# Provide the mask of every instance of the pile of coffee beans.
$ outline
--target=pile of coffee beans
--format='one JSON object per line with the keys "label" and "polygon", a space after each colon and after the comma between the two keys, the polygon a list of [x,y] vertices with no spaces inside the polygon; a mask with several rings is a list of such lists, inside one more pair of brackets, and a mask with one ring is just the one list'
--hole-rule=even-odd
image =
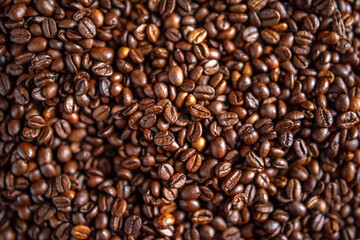
{"label": "pile of coffee beans", "polygon": [[360,239],[360,68],[359,63],[360,41],[360,0],[35,0],[0,0],[0,240],[50,239],[147,240],[209,240],[274,239],[279,240]]}

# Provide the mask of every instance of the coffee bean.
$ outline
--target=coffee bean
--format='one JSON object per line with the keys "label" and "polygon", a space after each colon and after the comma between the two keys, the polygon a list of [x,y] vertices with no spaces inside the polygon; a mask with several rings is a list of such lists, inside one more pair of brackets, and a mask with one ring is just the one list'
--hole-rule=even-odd
{"label": "coffee bean", "polygon": [[239,181],[242,174],[242,171],[237,169],[233,169],[229,174],[227,174],[223,181],[221,185],[221,188],[223,191],[228,193],[229,192],[234,188]]}
{"label": "coffee bean", "polygon": [[165,17],[166,17],[173,13],[175,9],[176,3],[176,1],[174,0],[162,0],[158,2],[159,9],[159,13]]}
{"label": "coffee bean", "polygon": [[81,239],[87,239],[89,236],[91,232],[90,228],[88,226],[84,225],[75,225],[71,230],[71,235],[76,238]]}
{"label": "coffee bean", "polygon": [[40,129],[44,127],[45,127],[46,121],[42,116],[35,116],[37,115],[33,116],[29,118],[27,123],[30,128],[36,129]]}
{"label": "coffee bean", "polygon": [[211,115],[210,111],[206,108],[204,106],[197,104],[193,104],[195,105],[190,106],[190,114],[195,117],[203,119],[209,118]]}
{"label": "coffee bean", "polygon": [[174,169],[173,169],[172,165],[165,163],[163,164],[161,164],[158,169],[158,174],[161,179],[165,180],[169,180],[174,173]]}
{"label": "coffee bean", "polygon": [[186,175],[182,173],[175,173],[175,174],[171,176],[169,186],[173,188],[180,188],[185,184],[186,180]]}
{"label": "coffee bean", "polygon": [[80,20],[79,19],[78,25],[78,29],[81,35],[86,38],[91,38],[95,37],[96,33],[96,28],[94,24],[91,19],[85,17]]}
{"label": "coffee bean", "polygon": [[348,129],[352,127],[359,122],[358,116],[353,112],[349,111],[344,113],[343,113],[338,116],[336,120],[337,126],[342,129]]}
{"label": "coffee bean", "polygon": [[206,224],[212,221],[213,217],[213,215],[211,211],[207,209],[201,209],[193,213],[192,218],[192,222],[198,224]]}
{"label": "coffee bean", "polygon": [[245,163],[250,167],[258,169],[262,168],[264,165],[263,159],[259,157],[252,151],[250,151],[250,152],[246,154]]}
{"label": "coffee bean", "polygon": [[226,127],[233,126],[237,124],[239,120],[239,119],[238,115],[234,112],[226,112],[228,113],[223,113],[218,116],[218,120],[220,125]]}
{"label": "coffee bean", "polygon": [[113,69],[110,64],[109,64],[102,62],[98,62],[92,66],[92,69],[93,73],[99,76],[104,77],[108,77],[112,75],[113,73]]}
{"label": "coffee bean", "polygon": [[149,114],[145,115],[145,116],[141,118],[140,122],[140,126],[144,128],[150,128],[155,125],[156,121],[157,120],[156,115],[152,114]]}
{"label": "coffee bean", "polygon": [[321,127],[329,127],[331,126],[333,122],[333,118],[331,113],[328,109],[324,109],[320,107],[320,108],[317,109],[315,113],[315,117],[317,124]]}
{"label": "coffee bean", "polygon": [[30,31],[24,28],[15,28],[10,31],[10,40],[15,43],[22,44],[28,43],[31,39],[31,35]]}
{"label": "coffee bean", "polygon": [[265,41],[269,44],[272,45],[274,45],[278,43],[280,39],[279,33],[273,30],[266,28],[260,31],[260,35],[263,39]]}
{"label": "coffee bean", "polygon": [[46,18],[42,23],[42,30],[45,36],[45,37],[50,38],[50,39],[55,37],[57,33],[57,26],[56,21],[52,18]]}
{"label": "coffee bean", "polygon": [[199,99],[202,100],[211,100],[215,95],[215,89],[210,86],[196,86],[194,90],[194,96]]}
{"label": "coffee bean", "polygon": [[175,138],[172,132],[168,131],[164,131],[166,132],[159,132],[155,134],[154,139],[155,144],[157,144],[159,146],[167,146],[171,144],[175,141]]}
{"label": "coffee bean", "polygon": [[301,158],[306,157],[308,153],[308,149],[304,141],[305,140],[300,139],[296,139],[294,142],[293,147],[294,145],[294,151],[297,156]]}
{"label": "coffee bean", "polygon": [[199,44],[204,41],[207,36],[207,32],[206,30],[202,28],[198,28],[189,33],[188,37],[188,41],[193,44]]}
{"label": "coffee bean", "polygon": [[178,118],[178,114],[176,108],[173,106],[166,106],[164,110],[164,117],[167,122],[171,124],[174,124],[176,122]]}
{"label": "coffee bean", "polygon": [[66,192],[70,189],[71,185],[70,179],[69,178],[66,174],[62,174],[62,175],[57,176],[55,182],[57,191],[60,193],[62,193]]}
{"label": "coffee bean", "polygon": [[167,229],[172,226],[175,222],[175,218],[172,214],[168,213],[165,213],[155,218],[153,224],[154,222],[154,226],[158,229]]}
{"label": "coffee bean", "polygon": [[126,200],[117,198],[113,201],[111,209],[111,215],[115,217],[122,217],[124,214],[127,208],[127,204]]}
{"label": "coffee bean", "polygon": [[259,13],[259,17],[261,21],[261,25],[264,27],[270,27],[276,25],[280,20],[280,14],[277,10],[271,9],[264,9]]}

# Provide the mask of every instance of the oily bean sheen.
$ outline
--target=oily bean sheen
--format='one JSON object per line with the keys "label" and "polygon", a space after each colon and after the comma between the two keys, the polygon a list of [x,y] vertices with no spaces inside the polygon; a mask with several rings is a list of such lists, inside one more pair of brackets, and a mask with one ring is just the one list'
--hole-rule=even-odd
{"label": "oily bean sheen", "polygon": [[78,0],[0,0],[0,240],[32,239],[169,240],[213,240],[272,239],[279,240],[360,239],[360,46],[359,1],[347,0],[222,0]]}

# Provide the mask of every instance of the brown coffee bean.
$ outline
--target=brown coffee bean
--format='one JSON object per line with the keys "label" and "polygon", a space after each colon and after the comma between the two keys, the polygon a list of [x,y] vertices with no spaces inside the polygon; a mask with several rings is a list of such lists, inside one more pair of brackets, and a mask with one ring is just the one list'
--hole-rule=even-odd
{"label": "brown coffee bean", "polygon": [[111,209],[111,215],[115,217],[122,217],[124,214],[127,208],[127,204],[126,200],[117,198],[113,201]]}
{"label": "brown coffee bean", "polygon": [[155,144],[159,146],[167,146],[171,144],[175,141],[175,138],[172,132],[168,131],[164,131],[166,132],[159,132],[155,134],[154,139]]}
{"label": "brown coffee bean", "polygon": [[249,167],[259,169],[263,167],[264,165],[263,159],[259,157],[252,151],[250,151],[250,152],[246,154],[245,162]]}
{"label": "brown coffee bean", "polygon": [[81,239],[87,239],[89,236],[91,232],[90,228],[88,226],[84,225],[75,225],[71,230],[71,235],[76,238]]}
{"label": "brown coffee bean", "polygon": [[206,209],[199,209],[198,211],[194,212],[192,218],[192,222],[198,224],[206,224],[212,221],[213,217],[213,215],[211,211]]}
{"label": "brown coffee bean", "polygon": [[197,104],[195,104],[190,106],[190,114],[195,117],[203,119],[209,118],[211,115],[210,111],[206,108],[204,106]]}
{"label": "brown coffee bean", "polygon": [[81,35],[86,38],[94,38],[96,34],[96,28],[94,24],[90,18],[85,17],[80,20],[79,19],[78,25],[78,29]]}
{"label": "brown coffee bean", "polygon": [[331,126],[333,122],[333,118],[331,113],[328,109],[324,109],[320,107],[320,108],[317,109],[315,113],[315,119],[317,123],[320,127],[329,127]]}
{"label": "brown coffee bean", "polygon": [[206,30],[202,28],[198,28],[189,33],[188,37],[187,37],[189,42],[193,44],[199,44],[205,40],[207,36],[207,32]]}
{"label": "brown coffee bean", "polygon": [[66,174],[62,174],[58,176],[57,175],[55,182],[57,191],[60,193],[62,193],[66,192],[70,189],[71,185],[71,183],[69,178]]}
{"label": "brown coffee bean", "polygon": [[153,224],[154,222],[154,226],[159,229],[167,229],[172,226],[175,222],[175,218],[172,214],[168,213],[165,213],[155,218]]}
{"label": "brown coffee bean", "polygon": [[173,13],[175,9],[176,3],[176,1],[174,0],[160,0],[158,4],[159,9],[159,13],[165,17],[166,17]]}
{"label": "brown coffee bean", "polygon": [[41,116],[35,116],[37,115],[33,116],[29,118],[27,123],[30,128],[36,129],[40,129],[44,127],[45,127],[46,123],[46,120]]}
{"label": "brown coffee bean", "polygon": [[182,187],[185,184],[186,180],[186,175],[182,173],[175,173],[175,174],[171,176],[169,184],[169,186],[173,188],[177,188],[177,189]]}

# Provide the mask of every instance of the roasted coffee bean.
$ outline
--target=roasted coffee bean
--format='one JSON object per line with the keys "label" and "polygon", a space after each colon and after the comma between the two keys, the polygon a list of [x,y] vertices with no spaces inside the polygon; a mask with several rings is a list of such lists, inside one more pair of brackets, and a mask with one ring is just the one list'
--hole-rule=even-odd
{"label": "roasted coffee bean", "polygon": [[75,225],[71,230],[71,235],[76,238],[79,239],[87,239],[89,236],[91,232],[90,228],[88,226],[84,225]]}
{"label": "roasted coffee bean", "polygon": [[176,1],[174,0],[160,0],[158,4],[159,9],[159,13],[164,16],[166,17],[173,13],[175,9],[176,3]]}
{"label": "roasted coffee bean", "polygon": [[96,28],[94,24],[91,19],[84,17],[78,23],[78,29],[81,35],[86,38],[93,38],[96,34]]}
{"label": "roasted coffee bean", "polygon": [[211,211],[207,209],[199,209],[199,210],[193,213],[192,218],[192,222],[198,224],[206,224],[212,221],[213,219],[213,215]]}
{"label": "roasted coffee bean", "polygon": [[215,95],[215,89],[210,86],[197,86],[194,90],[194,96],[197,98],[201,100],[211,100]]}
{"label": "roasted coffee bean", "polygon": [[185,184],[186,180],[186,175],[182,173],[175,173],[175,174],[171,176],[169,185],[171,186],[169,187],[176,188],[180,188]]}
{"label": "roasted coffee bean", "polygon": [[70,189],[71,185],[71,183],[69,178],[66,174],[62,174],[58,176],[57,175],[55,182],[56,188],[59,193],[63,193],[68,191]]}
{"label": "roasted coffee bean", "polygon": [[222,183],[221,187],[223,191],[228,193],[229,192],[234,188],[239,181],[243,171],[236,169],[227,174]]}
{"label": "roasted coffee bean", "polygon": [[24,28],[15,28],[10,31],[10,35],[9,36],[11,41],[15,43],[22,44],[28,43],[31,39],[31,35],[30,31]]}
{"label": "roasted coffee bean", "polygon": [[117,198],[113,201],[111,209],[111,215],[115,217],[122,217],[124,214],[127,208],[127,204],[126,200]]}
{"label": "roasted coffee bean", "polygon": [[193,104],[195,105],[190,106],[190,112],[192,116],[203,119],[209,118],[211,115],[210,111],[206,108],[204,106],[197,104]]}
{"label": "roasted coffee bean", "polygon": [[166,163],[164,163],[160,165],[158,169],[158,174],[161,179],[166,180],[170,180],[171,177],[174,173],[174,169],[171,164]]}
{"label": "roasted coffee bean", "polygon": [[203,133],[203,128],[200,122],[193,122],[188,126],[187,130],[186,135],[187,133],[187,140],[190,142],[195,142],[199,140]]}
{"label": "roasted coffee bean", "polygon": [[261,25],[264,27],[270,27],[275,25],[279,22],[280,18],[280,13],[277,11],[273,9],[264,9],[259,13],[259,17],[261,21]]}
{"label": "roasted coffee bean", "polygon": [[219,124],[222,126],[227,127],[236,125],[238,123],[239,119],[238,115],[234,112],[228,112],[226,113],[220,114],[218,117]]}
{"label": "roasted coffee bean", "polygon": [[167,146],[171,144],[175,141],[175,138],[172,132],[168,131],[164,131],[166,132],[159,132],[155,134],[154,139],[155,144],[157,144],[159,146]]}
{"label": "roasted coffee bean", "polygon": [[126,234],[131,236],[132,235],[136,235],[140,230],[142,226],[142,220],[139,216],[135,215],[132,215],[126,219],[124,227],[124,230]]}
{"label": "roasted coffee bean", "polygon": [[354,126],[359,122],[359,118],[358,117],[354,112],[350,111],[343,113],[338,116],[336,120],[337,126],[342,129],[348,129]]}
{"label": "roasted coffee bean", "polygon": [[258,156],[252,151],[250,151],[250,152],[246,154],[245,162],[249,167],[259,169],[263,167],[264,167],[264,162],[262,158]]}
{"label": "roasted coffee bean", "polygon": [[331,113],[328,109],[324,109],[320,107],[316,110],[315,115],[316,123],[321,127],[330,127],[333,123],[333,118]]}

